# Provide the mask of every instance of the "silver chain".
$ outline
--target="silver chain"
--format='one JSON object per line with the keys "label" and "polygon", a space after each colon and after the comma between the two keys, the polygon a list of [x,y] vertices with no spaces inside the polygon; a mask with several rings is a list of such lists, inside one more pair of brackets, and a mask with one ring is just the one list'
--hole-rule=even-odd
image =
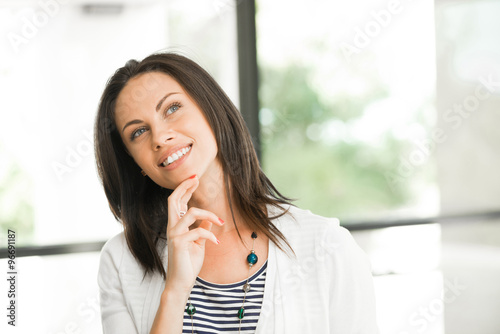
{"label": "silver chain", "polygon": [[[255,261],[255,263],[248,262],[249,266],[249,268],[247,278],[245,283],[243,286],[244,296],[242,304],[240,310],[243,310],[243,315],[241,318],[239,315],[239,310],[238,312],[239,324],[239,328],[238,333],[241,334],[241,330],[242,320],[244,316],[244,305],[246,300],[246,296],[249,291],[250,291],[251,287],[251,285],[249,285],[250,273],[252,266],[258,261]],[[187,313],[187,309],[192,309],[191,314],[188,312],[191,318],[192,330],[192,334],[194,334],[194,321],[193,319],[196,312],[196,308],[193,306],[189,296],[188,301],[189,304],[186,310]],[[252,234],[253,243],[252,244],[252,249],[249,255],[250,257],[250,254],[255,254],[254,248],[255,244],[255,240],[257,236],[254,231]]]}

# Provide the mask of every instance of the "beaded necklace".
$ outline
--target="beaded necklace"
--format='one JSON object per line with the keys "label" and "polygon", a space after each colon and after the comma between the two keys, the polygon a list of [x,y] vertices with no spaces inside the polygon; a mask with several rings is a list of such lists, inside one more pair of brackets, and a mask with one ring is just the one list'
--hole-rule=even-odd
{"label": "beaded necklace", "polygon": [[[247,293],[251,290],[251,286],[249,283],[250,275],[250,271],[253,266],[258,262],[258,257],[255,253],[254,247],[257,236],[256,232],[252,232],[251,238],[253,239],[252,248],[249,254],[246,259],[249,266],[248,276],[247,277],[246,282],[243,286],[244,295],[242,305],[238,312],[237,311],[237,316],[239,320],[239,333],[241,333],[241,324],[244,317],[245,310],[244,307],[245,302]],[[191,318],[192,330],[192,334],[194,334],[194,324],[193,317],[196,312],[196,308],[191,302],[190,298],[188,298],[188,305],[186,308],[186,312]]]}

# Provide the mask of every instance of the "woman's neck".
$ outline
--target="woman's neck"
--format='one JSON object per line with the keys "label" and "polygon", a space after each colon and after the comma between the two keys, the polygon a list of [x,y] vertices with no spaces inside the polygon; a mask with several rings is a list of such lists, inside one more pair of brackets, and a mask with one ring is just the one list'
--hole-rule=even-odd
{"label": "woman's neck", "polygon": [[[209,211],[213,213],[226,222],[223,226],[212,225],[212,232],[217,236],[231,231],[235,229],[228,196],[226,190],[222,167],[218,161],[215,161],[213,165],[199,178],[199,186],[193,194],[188,204],[188,207],[194,207]],[[234,216],[240,230],[245,227],[244,219],[243,221],[234,200],[232,200],[232,205]],[[192,226],[194,227],[198,226],[199,221]]]}

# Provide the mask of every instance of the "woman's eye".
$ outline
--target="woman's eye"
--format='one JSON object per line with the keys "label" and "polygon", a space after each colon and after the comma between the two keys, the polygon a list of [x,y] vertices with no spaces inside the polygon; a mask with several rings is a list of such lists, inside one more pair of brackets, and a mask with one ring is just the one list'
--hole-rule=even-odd
{"label": "woman's eye", "polygon": [[144,128],[140,128],[138,129],[133,132],[132,132],[131,136],[131,140],[133,140],[138,137],[147,130]]}
{"label": "woman's eye", "polygon": [[176,112],[180,107],[180,105],[178,104],[174,104],[167,108],[167,109],[165,113],[167,115],[169,115]]}

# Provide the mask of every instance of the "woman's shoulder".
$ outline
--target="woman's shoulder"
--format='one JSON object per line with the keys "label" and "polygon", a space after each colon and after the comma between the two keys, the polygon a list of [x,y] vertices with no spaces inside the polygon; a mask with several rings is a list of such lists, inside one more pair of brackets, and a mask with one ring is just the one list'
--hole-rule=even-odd
{"label": "woman's shoulder", "polygon": [[[285,214],[273,221],[276,226],[285,236],[291,243],[300,247],[303,245],[307,247],[312,244],[316,246],[334,248],[350,245],[354,242],[350,232],[345,228],[341,226],[338,218],[321,216],[313,213],[309,210],[302,209],[292,205],[283,205],[282,209],[286,210]],[[275,214],[280,211],[276,208],[271,210],[271,214]]]}
{"label": "woman's shoulder", "polygon": [[[106,268],[110,270],[113,270],[119,273],[125,273],[128,275],[135,275],[139,273],[142,275],[144,270],[141,264],[133,254],[128,245],[124,232],[122,231],[109,239],[104,245],[101,250],[100,257],[100,268],[104,270]],[[166,254],[163,253],[165,244],[163,241],[159,241],[157,246],[162,260],[166,265]]]}
{"label": "woman's shoulder", "polygon": [[101,250],[100,257],[100,270],[105,270],[108,268],[113,268],[118,271],[122,262],[124,253],[127,247],[125,237],[123,232],[120,232],[108,240],[104,245]]}
{"label": "woman's shoulder", "polygon": [[[291,205],[281,205],[280,209],[276,208],[270,209],[270,216],[278,216],[280,217],[273,221],[278,228],[282,233],[302,233],[306,232],[311,233],[317,233],[322,234],[328,230],[344,229],[340,225],[339,219],[334,217],[327,217],[315,214],[310,211]],[[285,214],[279,216],[280,212]]]}
{"label": "woman's shoulder", "polygon": [[111,267],[117,271],[121,271],[123,265],[129,269],[139,270],[140,268],[139,264],[132,254],[128,246],[125,236],[124,232],[120,232],[114,236],[109,239],[104,245],[101,250],[100,259],[100,267]]}
{"label": "woman's shoulder", "polygon": [[114,255],[114,256],[123,254],[124,251],[128,248],[125,237],[124,233],[123,231],[113,236],[113,237],[107,240],[101,250],[101,254],[107,254]]}
{"label": "woman's shoulder", "polygon": [[290,205],[287,213],[280,218],[276,225],[287,239],[299,259],[306,262],[310,260],[317,261],[325,265],[330,272],[335,272],[351,278],[357,275],[361,272],[365,274],[370,272],[370,265],[367,256],[357,243],[349,230],[340,225],[339,219],[335,218],[325,217],[315,214],[308,210],[304,210]]}

